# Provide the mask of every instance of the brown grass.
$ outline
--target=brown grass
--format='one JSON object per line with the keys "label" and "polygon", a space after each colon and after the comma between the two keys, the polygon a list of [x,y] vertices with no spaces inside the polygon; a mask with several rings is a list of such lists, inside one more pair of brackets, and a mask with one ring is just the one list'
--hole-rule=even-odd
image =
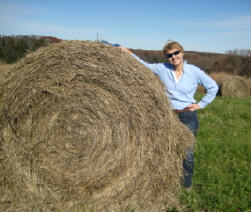
{"label": "brown grass", "polygon": [[175,114],[171,110],[164,91],[164,87],[156,76],[128,54],[122,52],[117,48],[93,42],[72,41],[55,44],[40,49],[22,59],[0,87],[2,93],[0,99],[3,103],[0,109],[0,211],[50,211],[54,210],[71,211],[78,209],[82,211],[125,211],[127,205],[139,211],[165,211],[171,207],[181,208],[178,198],[182,173],[182,163],[186,150],[193,142],[193,137],[190,131],[182,124],[178,120]]}
{"label": "brown grass", "polygon": [[248,87],[249,93],[249,97],[251,94],[251,77],[249,78],[248,78],[245,80]]}
{"label": "brown grass", "polygon": [[204,87],[199,85],[197,88],[197,92],[202,93],[206,93],[205,89],[204,88]]}
{"label": "brown grass", "polygon": [[234,75],[228,73],[222,72],[212,72],[210,75],[210,77],[216,81],[219,85],[222,85],[224,79],[234,76]]}

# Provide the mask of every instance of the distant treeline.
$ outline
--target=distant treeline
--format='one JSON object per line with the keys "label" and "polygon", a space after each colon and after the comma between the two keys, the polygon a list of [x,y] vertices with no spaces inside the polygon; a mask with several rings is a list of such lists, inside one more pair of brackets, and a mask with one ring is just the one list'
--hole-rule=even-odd
{"label": "distant treeline", "polygon": [[54,37],[48,36],[1,36],[0,34],[0,60],[1,60],[7,63],[13,63],[24,56],[27,53],[34,51],[42,46],[48,45],[49,43],[58,42],[61,40],[59,39]]}
{"label": "distant treeline", "polygon": [[[199,67],[203,70],[208,73],[217,72],[225,72],[230,74],[248,77],[251,77],[251,56],[244,56],[232,54],[205,53],[203,52],[186,51],[184,57],[187,62],[195,65]],[[164,56],[162,51],[144,50],[137,50],[131,49],[134,53],[144,60],[150,63],[166,62],[167,60]]]}
{"label": "distant treeline", "polygon": [[[186,51],[184,56],[188,63],[193,64],[199,67],[208,73],[215,72],[225,72],[231,74],[242,76],[251,77],[251,56],[246,56],[250,54],[250,50],[240,50],[236,49],[227,51],[227,54],[207,53],[191,51]],[[7,63],[13,63],[24,56],[26,54],[51,43],[59,42],[62,40],[55,37],[47,36],[0,36],[0,59]],[[134,53],[144,60],[150,63],[154,63],[163,62],[167,61],[162,51],[144,50],[131,49]]]}
{"label": "distant treeline", "polygon": [[226,53],[229,54],[235,55],[246,56],[251,56],[251,49],[235,49],[231,50],[227,50]]}

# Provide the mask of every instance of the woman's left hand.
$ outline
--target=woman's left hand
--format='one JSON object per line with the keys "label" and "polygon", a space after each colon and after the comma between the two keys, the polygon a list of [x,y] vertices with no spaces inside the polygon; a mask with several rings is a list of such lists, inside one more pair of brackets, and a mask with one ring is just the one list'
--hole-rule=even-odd
{"label": "woman's left hand", "polygon": [[128,49],[122,46],[121,46],[117,48],[121,49],[122,52],[126,52],[131,54],[132,52]]}
{"label": "woman's left hand", "polygon": [[185,108],[185,110],[190,111],[195,111],[201,108],[200,107],[198,104],[191,104]]}

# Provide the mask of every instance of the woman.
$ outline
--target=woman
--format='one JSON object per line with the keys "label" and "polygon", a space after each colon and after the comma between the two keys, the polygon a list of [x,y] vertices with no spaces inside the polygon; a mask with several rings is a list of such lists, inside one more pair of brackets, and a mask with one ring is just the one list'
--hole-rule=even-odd
{"label": "woman", "polygon": [[[199,125],[196,111],[205,107],[214,100],[215,97],[218,90],[218,87],[214,80],[213,80],[206,74],[196,66],[186,63],[183,58],[184,54],[184,49],[179,43],[175,41],[171,41],[164,46],[163,51],[168,61],[167,63],[162,63],[150,64],[145,62],[138,57],[127,49],[123,47],[119,47],[122,51],[129,52],[140,62],[155,73],[161,80],[164,84],[166,88],[166,93],[170,103],[171,103],[171,107],[178,116],[179,120],[187,126],[192,132],[195,137],[198,130]],[[192,179],[194,164],[194,158],[192,149],[187,149],[187,156],[183,163],[184,173],[184,180],[183,184],[184,188],[190,188],[192,184]],[[205,89],[207,91],[205,96],[198,102],[194,99],[194,95],[197,89],[198,85],[202,85]]]}

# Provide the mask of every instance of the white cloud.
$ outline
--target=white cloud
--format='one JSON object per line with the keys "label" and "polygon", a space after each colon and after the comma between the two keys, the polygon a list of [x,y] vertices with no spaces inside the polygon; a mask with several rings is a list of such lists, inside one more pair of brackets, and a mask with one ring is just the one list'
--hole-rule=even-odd
{"label": "white cloud", "polygon": [[73,39],[71,40],[78,39],[96,39],[96,33],[105,31],[101,29],[91,28],[72,27],[64,26],[59,24],[51,23],[46,23],[40,20],[38,16],[46,16],[49,12],[48,10],[41,8],[29,7],[24,5],[9,3],[3,3],[0,8],[0,34],[5,35],[42,35],[55,36],[62,39]]}
{"label": "white cloud", "polygon": [[237,30],[244,29],[251,29],[251,15],[247,15],[243,16],[238,16],[231,19],[223,20],[218,20],[205,22],[201,22],[191,23],[190,21],[190,26],[210,27],[214,27],[224,29],[233,29],[231,30],[239,29]]}
{"label": "white cloud", "polygon": [[[20,21],[18,20],[14,21],[12,25],[10,27],[6,22],[2,23],[0,19],[0,23],[2,26],[0,30],[0,34],[7,35],[18,35],[22,34],[31,35],[45,35],[54,36],[63,39],[73,39],[71,40],[80,39],[88,39],[92,40],[96,38],[96,33],[99,32],[104,32],[104,30],[97,29],[75,28],[71,27],[67,27],[55,24],[47,24],[38,22],[24,21]],[[12,17],[12,20],[16,19]]]}
{"label": "white cloud", "polygon": [[91,37],[95,38],[97,32],[98,32],[102,31],[98,29],[93,29],[77,28],[67,27],[54,24],[46,24],[30,23],[26,23],[26,28],[33,32],[33,34],[37,34],[50,35],[56,36],[63,39],[83,39],[86,37]]}
{"label": "white cloud", "polygon": [[42,14],[44,15],[48,13],[48,10],[44,8],[39,8],[29,5],[25,5],[23,2],[22,4],[18,2],[12,3],[14,2],[1,2],[0,13],[0,18],[5,17],[3,16],[8,16],[12,15],[13,16],[20,17],[28,15],[37,15],[37,16]]}
{"label": "white cloud", "polygon": [[210,22],[201,23],[205,26],[218,27],[225,29],[233,29],[231,30],[238,29],[251,29],[251,15],[245,15],[247,16],[242,16],[236,17],[232,19],[226,20],[222,20]]}
{"label": "white cloud", "polygon": [[211,36],[217,38],[215,37],[222,38],[227,37],[238,38],[242,37],[251,38],[251,15],[246,15],[244,16],[239,16],[231,18],[232,19],[219,20],[204,22],[191,22],[186,26],[192,27],[197,29],[195,30],[201,33],[199,34],[207,34],[205,35],[209,37]]}

